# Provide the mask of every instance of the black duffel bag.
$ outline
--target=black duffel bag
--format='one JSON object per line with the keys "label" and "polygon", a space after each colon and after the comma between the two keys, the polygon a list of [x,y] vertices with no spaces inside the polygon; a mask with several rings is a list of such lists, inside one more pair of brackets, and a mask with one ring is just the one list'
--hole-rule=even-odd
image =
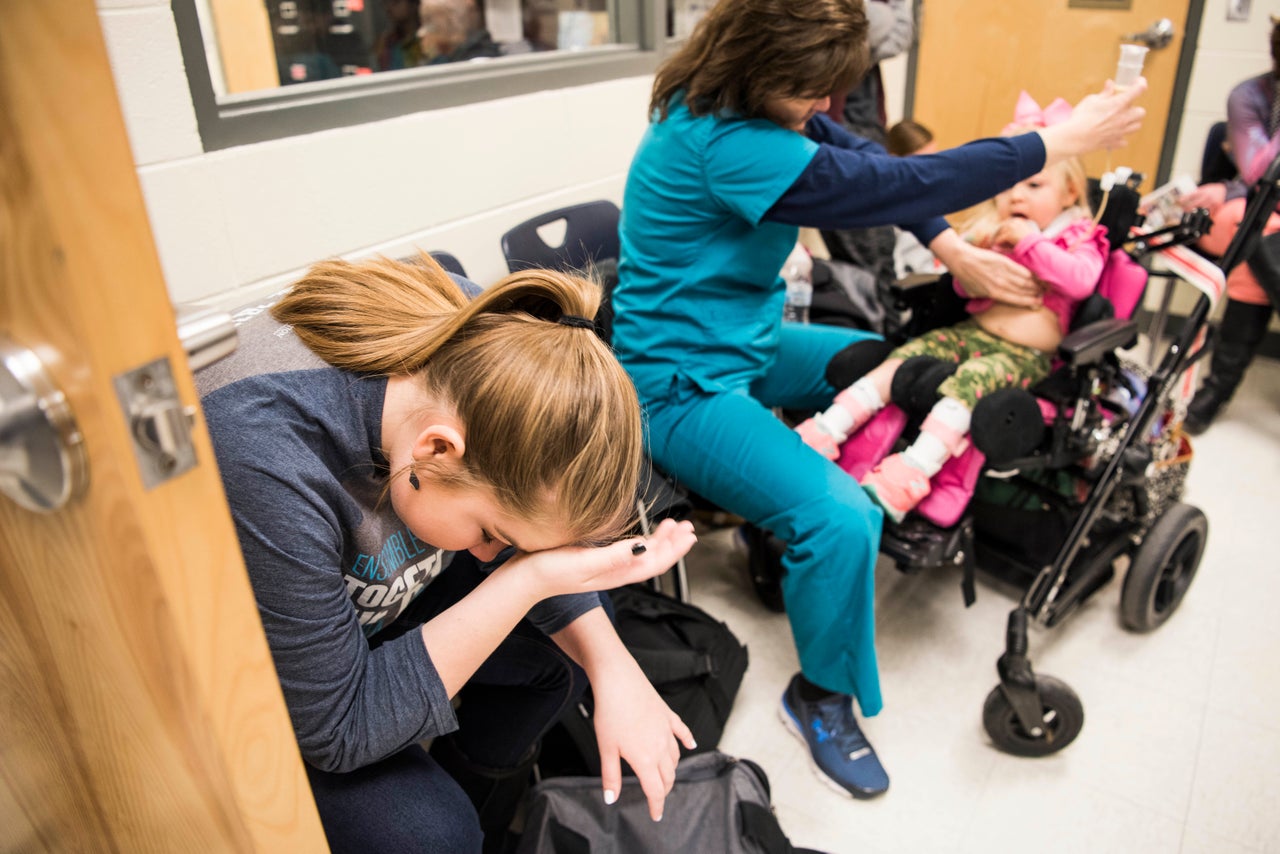
{"label": "black duffel bag", "polygon": [[[713,750],[718,745],[748,664],[748,650],[725,624],[693,605],[687,604],[640,584],[609,591],[615,611],[615,625],[622,641],[667,704],[679,715],[692,732],[698,748],[692,752],[681,746],[681,756]],[[583,699],[568,710],[544,738],[538,767],[543,776],[579,775],[599,776],[600,760],[594,729],[592,700],[589,689]]]}

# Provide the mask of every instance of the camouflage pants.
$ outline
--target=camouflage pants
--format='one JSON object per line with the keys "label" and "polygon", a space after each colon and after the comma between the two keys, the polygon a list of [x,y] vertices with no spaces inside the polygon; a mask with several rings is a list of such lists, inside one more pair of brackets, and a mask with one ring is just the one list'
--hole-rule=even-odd
{"label": "camouflage pants", "polygon": [[1050,355],[1037,350],[1011,343],[988,333],[971,319],[947,328],[933,330],[896,348],[889,358],[906,359],[916,356],[931,356],[943,361],[960,363],[956,372],[939,386],[938,393],[964,403],[971,411],[983,395],[1002,388],[1017,386],[1025,388],[1048,375],[1050,367]]}

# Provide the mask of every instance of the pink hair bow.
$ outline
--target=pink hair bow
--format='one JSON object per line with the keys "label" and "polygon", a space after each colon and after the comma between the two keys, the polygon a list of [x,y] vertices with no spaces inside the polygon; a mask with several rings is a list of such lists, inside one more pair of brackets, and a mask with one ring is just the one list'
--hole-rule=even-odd
{"label": "pink hair bow", "polygon": [[1002,133],[1007,134],[1055,125],[1069,119],[1072,114],[1073,108],[1069,102],[1059,97],[1042,109],[1034,99],[1024,89],[1020,94],[1015,108],[1013,121],[1005,127]]}

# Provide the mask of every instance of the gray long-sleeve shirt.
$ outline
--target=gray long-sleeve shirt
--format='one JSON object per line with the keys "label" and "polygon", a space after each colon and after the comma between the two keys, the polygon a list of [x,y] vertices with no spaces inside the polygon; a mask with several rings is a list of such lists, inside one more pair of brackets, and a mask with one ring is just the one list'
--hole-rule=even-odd
{"label": "gray long-sleeve shirt", "polygon": [[[393,621],[417,596],[430,596],[430,582],[448,568],[452,555],[417,539],[394,513],[384,496],[388,466],[379,448],[386,378],[355,375],[325,365],[262,311],[240,328],[241,345],[233,356],[202,371],[197,380],[226,493],[272,655],[301,751],[308,763],[327,771],[347,771],[375,762],[415,742],[454,730],[458,726],[449,699],[419,632],[411,631],[370,650],[368,638]],[[554,633],[600,603],[598,595],[549,598],[531,611],[528,618],[546,633]]]}

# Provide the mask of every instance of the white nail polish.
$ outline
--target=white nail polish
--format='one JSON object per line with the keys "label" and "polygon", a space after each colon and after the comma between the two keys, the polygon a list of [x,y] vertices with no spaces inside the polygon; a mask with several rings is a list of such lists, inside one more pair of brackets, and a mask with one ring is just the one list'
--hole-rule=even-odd
{"label": "white nail polish", "polygon": [[611,790],[604,790],[604,801],[607,805],[611,805],[617,800],[617,796],[615,792]]}

